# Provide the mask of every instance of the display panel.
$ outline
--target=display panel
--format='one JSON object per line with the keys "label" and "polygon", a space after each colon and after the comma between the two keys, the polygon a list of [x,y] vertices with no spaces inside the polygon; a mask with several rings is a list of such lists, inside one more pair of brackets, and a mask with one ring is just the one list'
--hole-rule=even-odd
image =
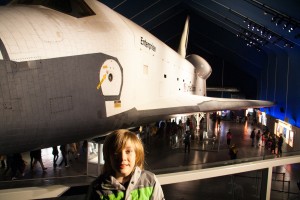
{"label": "display panel", "polygon": [[275,134],[278,138],[279,137],[281,133],[285,142],[286,143],[290,146],[293,147],[293,143],[294,133],[292,130],[292,129],[291,125],[286,122],[279,120],[275,123],[274,128]]}
{"label": "display panel", "polygon": [[289,136],[289,141],[288,142],[289,146],[293,147],[294,137],[294,132],[292,131],[290,131]]}

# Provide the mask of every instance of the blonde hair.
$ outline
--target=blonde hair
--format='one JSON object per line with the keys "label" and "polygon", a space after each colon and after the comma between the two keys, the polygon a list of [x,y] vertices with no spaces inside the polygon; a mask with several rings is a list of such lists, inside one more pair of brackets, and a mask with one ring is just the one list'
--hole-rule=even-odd
{"label": "blonde hair", "polygon": [[105,162],[104,164],[103,173],[110,175],[113,174],[113,169],[111,165],[111,159],[112,155],[116,152],[121,152],[124,148],[126,144],[127,141],[130,141],[134,146],[134,150],[136,154],[136,161],[135,166],[137,166],[142,169],[144,169],[144,149],[143,145],[141,141],[137,136],[136,134],[128,130],[124,129],[120,129],[113,132],[109,135],[106,138],[104,142],[103,151],[104,158]]}

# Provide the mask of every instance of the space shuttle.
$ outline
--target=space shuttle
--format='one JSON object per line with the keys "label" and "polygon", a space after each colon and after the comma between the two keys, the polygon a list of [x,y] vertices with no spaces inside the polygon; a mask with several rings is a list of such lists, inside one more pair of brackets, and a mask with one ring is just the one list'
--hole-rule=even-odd
{"label": "space shuttle", "polygon": [[186,114],[211,111],[266,107],[274,105],[270,101],[216,98],[206,97],[206,80],[212,72],[210,65],[201,57],[197,55],[185,55],[188,35],[188,18],[185,26],[179,50],[175,51],[147,31],[103,4],[95,0],[58,0],[46,1],[18,0],[0,8],[0,155],[17,152],[23,152],[38,148],[44,148],[56,145],[102,136],[113,130],[138,126],[174,116],[178,114]]}

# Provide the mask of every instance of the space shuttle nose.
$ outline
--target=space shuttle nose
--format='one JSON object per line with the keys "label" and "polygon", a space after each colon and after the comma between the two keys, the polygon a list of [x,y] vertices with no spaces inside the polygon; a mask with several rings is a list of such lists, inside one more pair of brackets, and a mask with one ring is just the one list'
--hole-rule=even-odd
{"label": "space shuttle nose", "polygon": [[212,73],[212,69],[211,67],[206,60],[199,56],[194,54],[187,56],[186,58],[189,62],[193,64],[196,69],[197,76],[206,80],[210,75]]}

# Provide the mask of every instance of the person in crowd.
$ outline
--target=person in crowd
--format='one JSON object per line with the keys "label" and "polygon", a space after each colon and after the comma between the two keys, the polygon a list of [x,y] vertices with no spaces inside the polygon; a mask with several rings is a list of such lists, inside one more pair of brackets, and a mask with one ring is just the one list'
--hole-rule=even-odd
{"label": "person in crowd", "polygon": [[261,146],[264,147],[266,142],[266,136],[267,135],[263,134],[261,136]]}
{"label": "person in crowd", "polygon": [[180,135],[183,135],[184,131],[184,124],[183,124],[181,119],[180,118],[178,125],[178,127],[180,131]]}
{"label": "person in crowd", "polygon": [[252,141],[251,146],[254,147],[254,142],[256,133],[255,135],[255,127],[251,132],[250,136],[251,140]]}
{"label": "person in crowd", "polygon": [[66,144],[62,144],[61,146],[60,144],[60,149],[62,157],[62,159],[59,165],[60,168],[64,162],[65,167],[67,168],[69,167],[67,159],[67,146]]}
{"label": "person in crowd", "polygon": [[270,134],[271,136],[270,131],[266,130],[268,131],[265,131],[264,135],[265,139],[265,148],[267,149],[271,149],[270,136]]}
{"label": "person in crowd", "polygon": [[186,133],[187,131],[191,131],[190,128],[190,126],[191,122],[189,118],[188,117],[185,125],[185,129]]}
{"label": "person in crowd", "polygon": [[184,139],[183,139],[185,147],[184,148],[185,154],[186,152],[190,153],[190,148],[191,140],[191,136],[190,131],[186,131],[185,136],[184,134]]}
{"label": "person in crowd", "polygon": [[277,136],[274,135],[270,136],[271,146],[271,152],[272,154],[276,154],[275,149],[276,151],[276,137]]}
{"label": "person in crowd", "polygon": [[277,145],[278,151],[277,152],[277,156],[280,157],[282,156],[282,152],[283,138],[282,134],[281,133],[278,139]]}
{"label": "person in crowd", "polygon": [[193,119],[191,119],[189,123],[190,134],[191,134],[192,139],[194,139],[194,126]]}
{"label": "person in crowd", "polygon": [[59,154],[57,146],[53,146],[52,149],[53,160],[53,164],[54,170],[57,166],[57,163],[56,163],[58,159],[59,155],[57,154]]}
{"label": "person in crowd", "polygon": [[4,175],[6,175],[8,171],[9,171],[13,168],[10,167],[12,167],[13,159],[13,154],[7,154],[6,157],[6,168],[3,174]]}
{"label": "person in crowd", "polygon": [[259,147],[260,146],[261,134],[260,130],[258,130],[256,134],[256,147]]}
{"label": "person in crowd", "polygon": [[230,147],[229,152],[229,154],[231,159],[237,159],[237,156],[238,150],[235,144],[234,144]]}
{"label": "person in crowd", "polygon": [[82,147],[81,148],[83,153],[86,153],[87,151],[88,144],[87,140],[84,140],[82,144]]}
{"label": "person in crowd", "polygon": [[30,156],[31,160],[30,162],[31,170],[33,170],[37,162],[39,162],[41,167],[43,171],[47,170],[47,169],[44,165],[42,159],[42,153],[41,149],[36,149],[38,150],[34,150],[30,152]]}
{"label": "person in crowd", "polygon": [[150,126],[147,124],[145,127],[145,134],[146,140],[146,144],[150,144],[150,138],[151,140],[150,133]]}
{"label": "person in crowd", "polygon": [[69,161],[71,162],[72,159],[71,158],[75,159],[74,160],[78,159],[78,154],[79,154],[77,149],[77,145],[76,143],[72,143],[68,145],[68,151]]}
{"label": "person in crowd", "polygon": [[220,128],[221,116],[218,115],[217,118],[217,124],[218,128]]}
{"label": "person in crowd", "polygon": [[226,136],[227,140],[227,144],[229,148],[231,143],[232,138],[232,134],[230,129],[229,129]]}
{"label": "person in crowd", "polygon": [[266,139],[266,143],[265,148],[269,150],[271,150],[272,142],[272,137],[270,133],[267,133]]}
{"label": "person in crowd", "polygon": [[11,167],[10,166],[11,170],[11,175],[12,179],[10,180],[15,180],[17,179],[17,175],[18,171],[23,177],[25,174],[25,172],[26,164],[22,157],[23,156],[19,153],[16,153],[12,155],[11,162],[10,161]]}
{"label": "person in crowd", "polygon": [[5,155],[0,155],[1,167],[2,168],[4,169],[6,166],[5,162],[6,158]]}
{"label": "person in crowd", "polygon": [[117,199],[121,200],[126,199],[138,199],[149,200],[147,199],[164,200],[164,195],[160,184],[154,174],[144,169],[144,150],[142,142],[134,133],[124,129],[115,131],[107,136],[104,143],[103,150],[104,159],[105,161],[102,174],[92,182],[85,199]]}

